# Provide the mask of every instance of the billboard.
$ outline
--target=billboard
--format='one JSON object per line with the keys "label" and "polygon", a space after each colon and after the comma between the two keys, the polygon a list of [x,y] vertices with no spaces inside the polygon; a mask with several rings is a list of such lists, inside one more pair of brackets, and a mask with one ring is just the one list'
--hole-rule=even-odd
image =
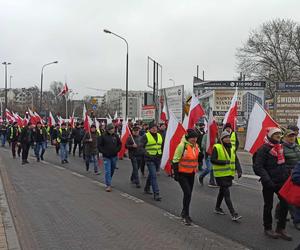
{"label": "billboard", "polygon": [[236,88],[248,90],[254,90],[265,89],[266,85],[266,82],[264,81],[199,81],[195,81],[195,78],[194,80],[194,87],[203,89],[208,90],[222,89],[231,88]]}
{"label": "billboard", "polygon": [[[238,92],[238,116],[242,117],[243,118],[248,119],[251,112],[255,103],[256,102],[257,102],[262,105],[263,105],[264,101],[264,90],[251,90],[239,89]],[[212,107],[214,115],[216,116],[217,121],[221,122],[223,120],[224,116],[228,110],[229,110],[232,98],[235,92],[235,90],[227,90],[221,89],[223,90],[215,90],[213,96],[214,102],[214,106]]]}
{"label": "billboard", "polygon": [[155,109],[156,111],[155,105],[144,105],[142,108],[141,116],[142,116],[143,121],[150,121],[155,120]]}
{"label": "billboard", "polygon": [[164,104],[168,105],[167,106],[167,111],[170,112],[170,111],[173,112],[177,119],[181,122],[183,117],[183,112],[184,92],[184,86],[182,85],[178,86],[176,86],[168,88],[163,89],[164,99]]}
{"label": "billboard", "polygon": [[276,100],[274,112],[276,120],[280,125],[285,126],[292,124],[297,124],[298,117],[300,113],[300,92],[293,92],[295,93],[287,92],[277,92],[275,100]]}

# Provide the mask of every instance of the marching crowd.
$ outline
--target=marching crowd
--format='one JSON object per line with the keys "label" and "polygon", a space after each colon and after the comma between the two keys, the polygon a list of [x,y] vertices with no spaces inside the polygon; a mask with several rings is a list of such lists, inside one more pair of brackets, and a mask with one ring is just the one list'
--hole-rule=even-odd
{"label": "marching crowd", "polygon": [[[116,167],[117,169],[118,154],[122,147],[120,137],[121,125],[114,122],[98,128],[93,124],[88,132],[84,130],[84,123],[77,122],[74,128],[69,124],[63,123],[50,127],[40,122],[34,124],[30,122],[22,128],[15,122],[11,124],[1,123],[0,128],[1,141],[3,148],[8,140],[14,159],[18,155],[22,160],[22,165],[28,164],[28,153],[32,147],[37,161],[43,161],[45,153],[48,147],[48,141],[55,146],[56,153],[60,155],[61,164],[68,164],[68,156],[71,154],[75,155],[78,148],[78,156],[84,159],[86,171],[90,171],[90,164],[93,164],[94,174],[99,175],[99,163],[103,157],[106,191],[111,192],[112,180]],[[237,221],[241,219],[232,202],[230,188],[237,173],[239,179],[242,175],[242,169],[237,154],[239,143],[237,135],[229,123],[224,125],[211,153],[207,152],[206,147],[207,136],[204,123],[198,122],[193,129],[188,129],[185,135],[177,146],[171,164],[172,168],[168,174],[178,182],[183,194],[183,205],[181,216],[186,225],[191,225],[192,221],[189,213],[195,176],[197,176],[199,183],[203,185],[205,177],[209,175],[209,187],[218,188],[219,192],[216,201],[214,212],[219,215],[226,215],[221,205],[224,200],[233,221]],[[290,214],[296,229],[300,230],[300,204],[290,204],[278,193],[285,184],[290,175],[295,186],[300,185],[300,139],[298,138],[299,130],[297,126],[290,126],[284,131],[278,128],[269,128],[263,144],[253,156],[253,170],[260,178],[264,202],[263,217],[264,232],[269,237],[274,239],[281,238],[289,241],[293,238],[285,231],[288,213]],[[140,122],[134,124],[130,120],[128,124],[130,135],[125,144],[132,167],[130,180],[137,188],[141,188],[140,173],[145,177],[145,166],[147,166],[148,174],[144,190],[145,194],[153,195],[154,201],[161,201],[160,191],[157,178],[160,168],[167,126],[163,123],[158,125],[153,122],[148,124]],[[275,209],[276,229],[272,229],[273,221],[272,211],[274,194],[278,196],[279,202]]]}

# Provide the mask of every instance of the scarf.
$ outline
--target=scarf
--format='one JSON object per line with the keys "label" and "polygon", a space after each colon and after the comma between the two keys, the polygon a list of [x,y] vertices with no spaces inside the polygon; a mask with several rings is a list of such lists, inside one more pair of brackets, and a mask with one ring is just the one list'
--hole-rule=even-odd
{"label": "scarf", "polygon": [[271,147],[272,147],[270,151],[269,152],[271,155],[277,157],[277,164],[281,164],[285,163],[284,153],[283,152],[283,148],[282,144],[278,143],[275,144],[270,141],[268,137],[265,137],[264,142],[265,144],[270,146]]}

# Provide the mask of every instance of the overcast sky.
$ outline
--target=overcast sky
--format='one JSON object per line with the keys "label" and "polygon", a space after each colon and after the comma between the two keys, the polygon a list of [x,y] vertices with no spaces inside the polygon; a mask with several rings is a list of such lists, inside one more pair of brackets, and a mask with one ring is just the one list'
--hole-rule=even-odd
{"label": "overcast sky", "polygon": [[[86,95],[97,95],[102,93],[86,89],[89,87],[102,89],[125,88],[125,62],[126,50],[125,43],[116,37],[104,33],[102,29],[106,28],[126,38],[129,43],[129,88],[136,90],[147,90],[147,56],[154,58],[163,66],[163,87],[171,86],[170,78],[174,79],[177,85],[184,84],[187,89],[192,89],[192,78],[196,73],[196,65],[205,70],[207,79],[216,80],[230,80],[237,76],[237,72],[235,55],[237,47],[241,46],[247,39],[249,32],[264,22],[274,18],[290,18],[300,23],[300,0],[161,0],[34,0],[0,0],[0,62],[7,61],[13,63],[9,68],[9,75],[13,75],[12,83],[13,87],[28,87],[34,84],[40,85],[40,74],[42,65],[58,59],[59,64],[51,65],[45,69],[44,78],[44,85],[47,90],[52,81],[67,81],[70,88],[81,94],[76,98]],[[4,66],[0,70],[0,85],[4,87]]]}

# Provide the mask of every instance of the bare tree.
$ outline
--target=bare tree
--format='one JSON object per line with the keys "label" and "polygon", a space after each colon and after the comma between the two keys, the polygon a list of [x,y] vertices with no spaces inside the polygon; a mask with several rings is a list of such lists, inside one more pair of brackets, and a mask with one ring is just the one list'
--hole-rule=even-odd
{"label": "bare tree", "polygon": [[300,39],[300,26],[291,20],[283,19],[277,19],[265,23],[257,30],[251,32],[247,41],[237,52],[238,66],[239,70],[243,72],[248,79],[265,80],[268,84],[268,93],[270,98],[274,97],[275,83],[279,81],[296,81],[300,79]]}

